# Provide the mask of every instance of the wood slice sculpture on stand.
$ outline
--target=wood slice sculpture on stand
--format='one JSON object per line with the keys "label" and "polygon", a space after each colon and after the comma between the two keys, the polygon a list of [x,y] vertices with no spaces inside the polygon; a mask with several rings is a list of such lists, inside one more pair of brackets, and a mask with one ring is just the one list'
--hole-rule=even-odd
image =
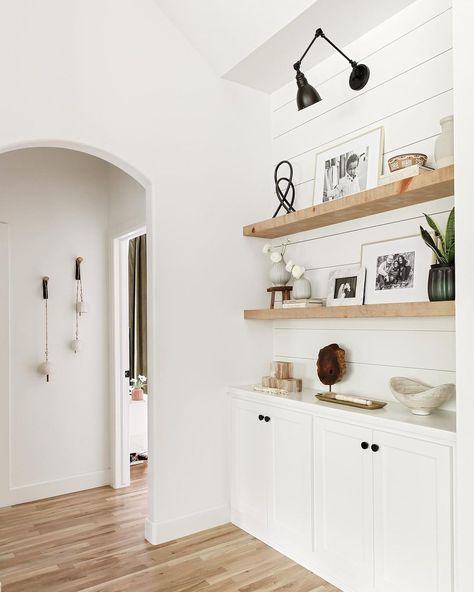
{"label": "wood slice sculpture on stand", "polygon": [[332,386],[341,381],[346,373],[346,369],[345,350],[341,348],[336,344],[330,344],[319,351],[317,362],[317,373],[321,382],[329,387],[329,392],[323,393],[319,393],[315,395],[318,400],[329,403],[335,403],[370,410],[382,409],[386,404],[386,402],[368,399],[364,397],[342,394],[332,393]]}
{"label": "wood slice sculpture on stand", "polygon": [[329,392],[332,392],[332,386],[336,383],[341,381],[346,372],[345,350],[341,348],[336,344],[330,344],[319,351],[317,362],[317,373],[320,380],[323,384],[329,386]]}

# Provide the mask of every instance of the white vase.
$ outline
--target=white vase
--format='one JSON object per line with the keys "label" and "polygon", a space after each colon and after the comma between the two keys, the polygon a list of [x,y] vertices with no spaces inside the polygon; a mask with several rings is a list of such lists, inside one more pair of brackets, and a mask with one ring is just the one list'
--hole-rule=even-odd
{"label": "white vase", "polygon": [[307,299],[311,298],[311,284],[309,280],[304,277],[295,280],[293,286],[292,294],[292,298],[297,300],[302,299]]}
{"label": "white vase", "polygon": [[290,272],[286,271],[286,263],[283,258],[277,263],[273,263],[270,269],[269,276],[270,281],[272,282],[273,286],[283,286],[287,284],[291,276]]}
{"label": "white vase", "polygon": [[440,123],[442,130],[440,136],[436,139],[434,153],[435,161],[437,168],[448,166],[454,164],[454,117],[451,115],[441,119]]}

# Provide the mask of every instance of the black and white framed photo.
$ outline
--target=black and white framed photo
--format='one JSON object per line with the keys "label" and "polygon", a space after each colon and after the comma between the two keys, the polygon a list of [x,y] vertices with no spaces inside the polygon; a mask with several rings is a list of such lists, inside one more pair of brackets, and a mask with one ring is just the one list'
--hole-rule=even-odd
{"label": "black and white framed photo", "polygon": [[319,204],[349,196],[377,186],[382,169],[384,129],[380,127],[328,149],[316,155],[316,164],[313,201],[313,205]]}
{"label": "black and white framed photo", "polygon": [[365,268],[360,266],[354,266],[346,268],[342,268],[330,273],[328,281],[328,288],[326,306],[340,306],[361,305],[364,301],[364,291],[366,272]]}
{"label": "black and white framed photo", "polygon": [[407,237],[362,245],[361,262],[367,269],[365,304],[411,302],[428,301],[427,287],[429,270],[433,261],[432,252],[426,246],[421,236],[416,235]]}

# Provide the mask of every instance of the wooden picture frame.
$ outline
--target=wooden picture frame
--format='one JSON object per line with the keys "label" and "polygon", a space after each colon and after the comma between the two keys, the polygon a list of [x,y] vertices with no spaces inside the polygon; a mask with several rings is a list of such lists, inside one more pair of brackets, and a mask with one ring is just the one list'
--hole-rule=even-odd
{"label": "wooden picture frame", "polygon": [[380,176],[382,172],[383,158],[384,128],[379,127],[326,149],[316,155],[315,174],[313,197],[313,205],[324,203],[352,195],[378,186]]}

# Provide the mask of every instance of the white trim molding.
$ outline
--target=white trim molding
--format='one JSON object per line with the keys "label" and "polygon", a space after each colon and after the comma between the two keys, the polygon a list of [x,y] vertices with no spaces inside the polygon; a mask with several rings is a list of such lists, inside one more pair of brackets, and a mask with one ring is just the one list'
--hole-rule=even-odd
{"label": "white trim molding", "polygon": [[11,505],[24,503],[90,489],[98,487],[105,486],[110,484],[110,469],[109,469],[77,475],[62,479],[14,487],[10,488],[10,503]]}
{"label": "white trim molding", "polygon": [[157,545],[204,530],[216,527],[230,522],[230,509],[228,505],[223,505],[203,511],[186,515],[175,519],[162,522],[152,522],[148,517],[145,524],[145,537],[147,541],[153,545]]}

